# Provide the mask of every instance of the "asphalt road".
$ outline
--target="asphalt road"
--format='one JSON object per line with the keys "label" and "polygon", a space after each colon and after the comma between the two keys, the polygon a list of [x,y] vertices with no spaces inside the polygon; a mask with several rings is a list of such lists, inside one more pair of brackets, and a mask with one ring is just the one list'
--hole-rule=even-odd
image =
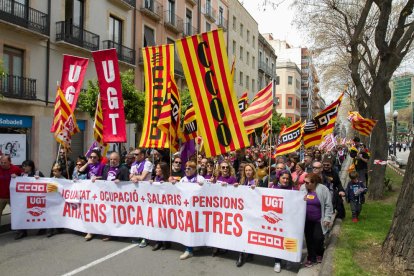
{"label": "asphalt road", "polygon": [[[247,263],[241,268],[236,268],[235,263],[238,255],[235,251],[212,258],[210,248],[203,248],[195,252],[195,257],[182,261],[178,259],[184,249],[183,245],[174,244],[171,249],[153,252],[150,246],[140,249],[136,244],[132,244],[130,239],[112,240],[104,243],[99,237],[89,242],[85,242],[82,234],[67,230],[66,233],[56,235],[50,238],[43,236],[36,236],[36,231],[29,231],[29,236],[15,242],[13,232],[0,233],[0,267],[1,275],[47,276],[52,275],[89,275],[186,275],[274,275],[273,266],[275,261],[271,258],[260,256],[254,256],[254,260]],[[284,266],[281,275],[297,275],[301,266],[292,262],[288,270]],[[310,269],[306,268],[301,269],[299,275],[317,275],[319,265]]]}

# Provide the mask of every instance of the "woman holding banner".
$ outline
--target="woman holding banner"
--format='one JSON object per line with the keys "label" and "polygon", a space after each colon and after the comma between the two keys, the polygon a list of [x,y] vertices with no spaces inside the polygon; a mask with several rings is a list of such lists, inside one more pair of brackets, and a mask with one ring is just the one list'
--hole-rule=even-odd
{"label": "woman holding banner", "polygon": [[[102,179],[103,170],[105,166],[105,165],[101,163],[101,154],[100,150],[93,149],[95,150],[92,150],[88,158],[88,162],[80,168],[78,170],[79,173],[87,175],[87,179]],[[89,241],[93,238],[93,234],[89,233],[85,236],[85,241]]]}
{"label": "woman holding banner", "polygon": [[308,254],[307,260],[305,263],[305,267],[311,267],[315,263],[321,263],[324,252],[324,236],[327,232],[331,224],[333,209],[330,191],[325,185],[321,184],[322,180],[318,174],[311,173],[306,176],[304,182],[305,184],[299,190],[307,192],[305,198],[307,206],[306,210],[305,231],[305,236]]}
{"label": "woman holding banner", "polygon": [[[155,167],[155,175],[151,181],[149,182],[153,183],[154,182],[159,183],[163,182],[168,181],[169,177],[169,166],[166,162],[160,161]],[[152,249],[152,251],[156,251],[160,249],[165,250],[171,247],[171,243],[170,242],[162,241],[157,241]]]}
{"label": "woman holding banner", "polygon": [[[254,165],[250,163],[248,163],[244,165],[244,169],[239,183],[235,183],[234,186],[236,187],[239,185],[249,186],[252,189],[259,185],[260,180],[258,179],[256,170]],[[252,259],[252,254],[246,254],[242,252],[239,252],[239,256],[236,262],[236,266],[239,267],[243,266],[246,261],[250,259]]]}
{"label": "woman holding banner", "polygon": [[[197,183],[201,186],[205,180],[204,177],[200,176],[197,172],[197,164],[193,161],[187,161],[185,167],[185,176],[178,182],[184,182]],[[181,256],[180,254],[180,260],[184,260],[192,257],[193,255],[193,248],[191,247],[187,247],[185,251]],[[175,182],[176,181],[171,182],[174,184]]]}

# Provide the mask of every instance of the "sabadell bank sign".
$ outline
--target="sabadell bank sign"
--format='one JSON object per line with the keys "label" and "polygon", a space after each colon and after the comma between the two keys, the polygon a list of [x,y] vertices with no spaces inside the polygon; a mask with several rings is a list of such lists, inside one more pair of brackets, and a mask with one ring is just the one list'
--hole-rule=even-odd
{"label": "sabadell bank sign", "polygon": [[32,117],[24,116],[12,115],[4,114],[0,114],[0,127],[6,127],[25,128],[31,128],[32,126]]}

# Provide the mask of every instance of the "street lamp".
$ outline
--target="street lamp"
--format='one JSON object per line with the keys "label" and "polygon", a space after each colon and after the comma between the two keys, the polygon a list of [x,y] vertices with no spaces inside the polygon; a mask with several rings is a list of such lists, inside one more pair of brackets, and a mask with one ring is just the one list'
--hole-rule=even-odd
{"label": "street lamp", "polygon": [[397,126],[398,112],[396,109],[393,113],[394,127],[394,139],[393,148],[395,160],[397,160],[396,155],[396,147],[397,131]]}

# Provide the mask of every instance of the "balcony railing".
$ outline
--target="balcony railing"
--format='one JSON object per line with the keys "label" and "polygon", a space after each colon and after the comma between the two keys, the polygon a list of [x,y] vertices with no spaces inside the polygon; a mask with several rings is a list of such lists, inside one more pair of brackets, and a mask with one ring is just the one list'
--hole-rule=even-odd
{"label": "balcony railing", "polygon": [[3,96],[11,98],[24,99],[32,100],[36,99],[36,80],[7,74],[0,75],[0,92]]}
{"label": "balcony railing", "polygon": [[95,34],[84,29],[80,27],[74,25],[69,22],[65,21],[56,22],[56,41],[64,41],[84,48],[93,51],[99,50],[99,43],[100,39],[99,35]]}
{"label": "balcony railing", "polygon": [[141,11],[141,12],[145,14],[153,19],[157,21],[160,21],[162,17],[163,9],[163,7],[161,3],[157,1],[151,0],[145,0],[142,2]]}
{"label": "balcony railing", "polygon": [[216,10],[213,8],[212,8],[211,4],[206,3],[205,8],[205,12],[204,10],[205,17],[209,20],[213,22],[215,22],[216,18]]}
{"label": "balcony railing", "polygon": [[225,32],[227,29],[227,21],[224,17],[220,16],[218,19],[218,24],[217,22],[218,27],[223,29]]}
{"label": "balcony railing", "polygon": [[129,5],[135,8],[136,6],[136,0],[122,0],[120,1],[124,2]]}
{"label": "balcony railing", "polygon": [[113,41],[109,40],[106,40],[102,42],[103,46],[103,49],[106,49],[115,48],[117,52],[118,59],[122,61],[126,62],[130,64],[135,65],[135,53],[133,49],[127,47]]}
{"label": "balcony railing", "polygon": [[170,11],[165,11],[164,19],[164,23],[165,27],[178,34],[178,33],[182,33],[184,30],[184,22],[182,18],[178,16],[174,13]]}
{"label": "balcony railing", "polygon": [[185,23],[184,28],[184,36],[191,36],[197,34],[197,28],[193,27],[190,23]]}
{"label": "balcony railing", "polygon": [[14,0],[0,0],[0,19],[23,27],[37,32],[45,35],[49,35],[48,16],[49,15],[32,8],[27,5],[19,3]]}

